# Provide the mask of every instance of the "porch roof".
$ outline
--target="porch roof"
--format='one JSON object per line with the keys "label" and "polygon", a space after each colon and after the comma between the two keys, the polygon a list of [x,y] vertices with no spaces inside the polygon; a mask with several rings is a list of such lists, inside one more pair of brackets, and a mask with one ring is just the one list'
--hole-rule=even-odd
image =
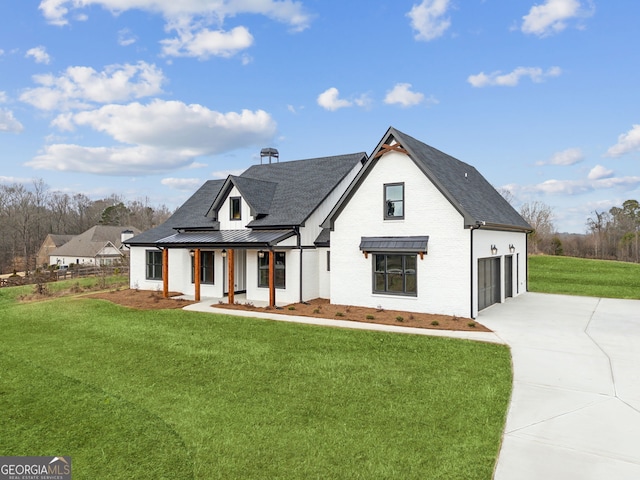
{"label": "porch roof", "polygon": [[367,252],[413,252],[411,253],[427,252],[429,236],[400,236],[396,237],[361,237],[360,250]]}
{"label": "porch roof", "polygon": [[174,247],[193,248],[202,247],[229,248],[272,247],[296,234],[294,230],[223,230],[219,231],[202,231],[180,232],[174,234],[157,241],[156,245],[162,247]]}

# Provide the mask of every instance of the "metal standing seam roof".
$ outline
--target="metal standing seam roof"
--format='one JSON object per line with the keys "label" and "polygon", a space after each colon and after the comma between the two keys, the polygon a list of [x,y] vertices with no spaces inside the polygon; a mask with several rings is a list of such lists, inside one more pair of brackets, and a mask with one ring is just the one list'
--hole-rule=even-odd
{"label": "metal standing seam roof", "polygon": [[403,236],[399,237],[361,237],[361,242],[359,247],[361,251],[372,252],[427,252],[429,236]]}
{"label": "metal standing seam roof", "polygon": [[179,232],[157,241],[155,244],[161,247],[200,247],[223,248],[246,247],[268,247],[273,246],[282,241],[297,234],[292,230],[222,230],[216,231]]}

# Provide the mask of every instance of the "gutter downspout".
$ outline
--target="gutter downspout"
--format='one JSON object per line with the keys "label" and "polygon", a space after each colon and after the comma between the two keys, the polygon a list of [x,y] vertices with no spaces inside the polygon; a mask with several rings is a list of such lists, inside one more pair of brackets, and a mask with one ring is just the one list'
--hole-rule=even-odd
{"label": "gutter downspout", "polygon": [[297,239],[297,246],[299,250],[299,303],[303,303],[303,249],[301,245],[301,236],[299,227],[295,227],[294,229],[296,233]]}
{"label": "gutter downspout", "polygon": [[474,284],[474,278],[473,274],[474,268],[474,249],[473,234],[474,230],[478,229],[486,223],[478,220],[475,225],[470,225],[470,317],[475,320],[477,316],[473,316],[474,306],[473,298]]}

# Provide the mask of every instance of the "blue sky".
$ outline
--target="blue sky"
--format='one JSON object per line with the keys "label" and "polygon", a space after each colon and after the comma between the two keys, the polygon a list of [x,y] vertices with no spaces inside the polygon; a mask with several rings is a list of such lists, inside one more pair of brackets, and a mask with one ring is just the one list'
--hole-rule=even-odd
{"label": "blue sky", "polygon": [[494,186],[511,191],[517,209],[522,202],[542,201],[553,208],[557,230],[582,233],[593,210],[602,211],[631,198],[640,199],[640,68],[638,61],[640,2],[589,0],[499,0],[349,1],[307,0],[0,0],[0,183],[27,183],[42,177],[52,190],[85,194],[95,199],[114,193],[176,208],[206,179],[222,178],[260,162],[261,147],[277,147],[282,161],[372,150],[390,125],[476,167]]}

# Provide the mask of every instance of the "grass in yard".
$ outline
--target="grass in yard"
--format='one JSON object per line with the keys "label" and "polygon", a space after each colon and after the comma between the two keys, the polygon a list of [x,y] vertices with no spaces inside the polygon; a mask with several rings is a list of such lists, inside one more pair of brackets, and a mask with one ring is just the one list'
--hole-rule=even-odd
{"label": "grass in yard", "polygon": [[0,451],[4,455],[72,455],[74,479],[129,478],[213,479],[392,478],[490,479],[498,451],[511,388],[511,365],[508,347],[458,340],[319,327],[172,310],[136,311],[98,300],[66,298],[37,303],[15,304],[13,289],[0,289],[0,412]]}
{"label": "grass in yard", "polygon": [[596,297],[631,299],[640,299],[640,265],[631,263],[557,256],[547,256],[537,255],[529,257],[529,290],[535,292],[589,296]]}

